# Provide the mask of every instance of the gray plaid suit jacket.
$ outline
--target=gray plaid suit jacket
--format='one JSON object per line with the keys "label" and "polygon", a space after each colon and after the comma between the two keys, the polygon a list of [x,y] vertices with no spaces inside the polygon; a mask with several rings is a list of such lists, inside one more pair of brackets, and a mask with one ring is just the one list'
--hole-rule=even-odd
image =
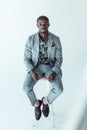
{"label": "gray plaid suit jacket", "polygon": [[[48,41],[49,39],[48,46],[48,57],[50,65],[53,71],[55,71],[57,73],[61,71],[61,65],[63,60],[62,53],[62,48],[61,44],[60,39],[59,37],[55,35],[50,32],[49,33]],[[39,52],[39,37],[38,32],[28,37],[28,39],[25,45],[24,56],[24,61],[28,72],[30,72],[30,70],[34,69],[37,64],[38,60]]]}

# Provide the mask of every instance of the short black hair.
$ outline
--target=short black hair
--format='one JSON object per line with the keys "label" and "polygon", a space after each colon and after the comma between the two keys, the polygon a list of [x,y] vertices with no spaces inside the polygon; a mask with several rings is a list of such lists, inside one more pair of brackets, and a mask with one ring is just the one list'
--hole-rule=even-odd
{"label": "short black hair", "polygon": [[39,20],[43,20],[44,19],[48,21],[49,23],[49,18],[47,16],[41,15],[43,16],[39,16],[37,19],[37,23]]}

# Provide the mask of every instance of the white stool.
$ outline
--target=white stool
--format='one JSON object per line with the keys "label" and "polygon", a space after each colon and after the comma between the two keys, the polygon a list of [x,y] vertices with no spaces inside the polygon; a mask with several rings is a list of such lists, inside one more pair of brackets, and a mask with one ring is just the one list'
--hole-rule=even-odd
{"label": "white stool", "polygon": [[[48,93],[51,90],[51,87],[48,81],[43,79],[42,79],[40,81],[37,82],[40,82],[41,81],[41,83],[40,86],[38,85],[38,83],[37,83],[37,86],[35,86],[35,90],[34,90],[37,97],[38,99],[41,99],[42,97],[42,95],[44,96],[49,93]],[[50,107],[50,117],[51,117],[51,123],[52,125],[50,126],[55,127],[55,119],[54,119],[54,106],[53,106],[53,103],[49,106]],[[32,119],[32,127],[36,127],[39,122],[40,122],[35,119],[35,115],[34,115],[34,108],[33,108],[33,115],[32,118],[34,118]],[[45,91],[42,89],[41,90],[39,89],[39,94],[38,94],[38,90],[37,90],[38,88],[37,87],[41,87],[41,84],[43,88],[43,84],[45,85],[46,82],[46,86],[47,88],[45,89]],[[38,96],[40,93],[41,95],[39,96],[39,98],[38,98]],[[45,93],[45,95],[42,94]],[[45,84],[44,81],[45,81]],[[46,92],[48,92],[46,93]],[[43,83],[43,84],[42,83]],[[47,91],[46,90],[47,90]],[[46,92],[45,92],[46,91]],[[41,107],[42,107],[42,106]]]}

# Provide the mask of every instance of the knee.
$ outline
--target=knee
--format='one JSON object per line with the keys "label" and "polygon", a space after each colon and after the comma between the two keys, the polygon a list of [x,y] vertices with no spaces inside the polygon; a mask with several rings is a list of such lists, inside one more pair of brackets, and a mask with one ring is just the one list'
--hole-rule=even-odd
{"label": "knee", "polygon": [[61,95],[62,92],[63,94],[63,86],[62,86],[59,91]]}
{"label": "knee", "polygon": [[63,93],[63,84],[61,80],[60,81],[57,87],[57,93],[59,94]]}
{"label": "knee", "polygon": [[63,83],[61,81],[61,86],[60,84],[58,91],[59,89],[60,95],[63,91]]}
{"label": "knee", "polygon": [[30,85],[26,82],[24,82],[23,89],[26,93],[29,92],[33,91],[32,90],[32,86],[31,88]]}
{"label": "knee", "polygon": [[28,90],[28,86],[25,81],[23,85],[23,90],[26,92]]}
{"label": "knee", "polygon": [[56,88],[55,90],[56,96],[58,96],[63,93],[63,86],[59,87],[61,88]]}

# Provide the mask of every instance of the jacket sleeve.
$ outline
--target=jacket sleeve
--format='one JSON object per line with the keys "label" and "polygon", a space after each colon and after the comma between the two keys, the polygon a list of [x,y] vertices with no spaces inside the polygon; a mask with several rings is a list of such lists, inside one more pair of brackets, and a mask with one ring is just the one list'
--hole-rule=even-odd
{"label": "jacket sleeve", "polygon": [[57,73],[60,72],[61,68],[60,70],[63,60],[62,53],[62,48],[61,43],[59,37],[56,42],[57,42],[56,50],[55,55],[55,63],[53,68],[52,69],[53,71]]}
{"label": "jacket sleeve", "polygon": [[25,45],[24,56],[24,62],[27,69],[27,72],[31,72],[29,71],[35,68],[34,67],[32,61],[32,50],[31,37],[29,37]]}

